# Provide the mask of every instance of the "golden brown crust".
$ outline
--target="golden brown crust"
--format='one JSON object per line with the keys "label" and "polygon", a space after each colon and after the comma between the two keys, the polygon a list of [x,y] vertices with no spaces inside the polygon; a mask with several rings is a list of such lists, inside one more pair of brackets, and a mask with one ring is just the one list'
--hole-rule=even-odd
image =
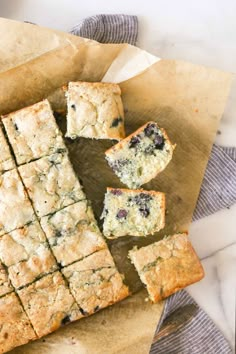
{"label": "golden brown crust", "polygon": [[186,234],[175,234],[177,235],[170,236],[160,241],[137,250],[135,249],[129,252],[129,256],[139,274],[141,280],[146,285],[149,296],[153,302],[157,302],[185,287],[200,280],[204,277],[204,270]]}

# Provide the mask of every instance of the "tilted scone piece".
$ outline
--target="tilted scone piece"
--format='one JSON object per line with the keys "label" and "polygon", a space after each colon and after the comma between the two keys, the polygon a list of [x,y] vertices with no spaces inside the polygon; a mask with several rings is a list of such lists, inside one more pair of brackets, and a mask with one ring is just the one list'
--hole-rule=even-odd
{"label": "tilted scone piece", "polygon": [[45,236],[37,220],[33,222],[0,237],[0,260],[7,266],[9,277],[14,287],[17,288],[24,286],[32,282],[39,277],[45,274],[55,271],[57,268],[56,260],[50,250]]}
{"label": "tilted scone piece", "polygon": [[129,295],[128,287],[124,285],[122,276],[117,270],[112,257],[108,249],[104,249],[89,256],[78,262],[72,264],[62,269],[64,275],[68,281],[70,289],[78,304],[81,312],[84,316],[92,314],[100,310],[101,309],[120,301]]}
{"label": "tilted scone piece", "polygon": [[67,206],[85,198],[82,188],[67,156],[67,154],[59,153],[46,157],[45,157],[21,166],[18,169],[26,188],[32,201],[36,214],[40,217],[50,214]]}
{"label": "tilted scone piece", "polygon": [[134,249],[129,252],[129,256],[137,271],[143,283],[147,288],[151,301],[157,302],[185,287],[200,280],[204,277],[204,270],[189,240],[187,234],[183,233],[184,234],[176,234],[172,236],[169,236],[160,241],[138,249]]}
{"label": "tilted scone piece", "polygon": [[107,192],[105,196],[102,218],[104,218],[103,231],[104,235],[108,238],[116,238],[122,236],[146,236],[156,232],[165,227],[165,197],[164,193],[153,191],[107,188]]}
{"label": "tilted scone piece", "polygon": [[10,282],[8,275],[6,271],[6,267],[1,263],[0,264],[0,297],[4,295],[13,291],[13,289]]}
{"label": "tilted scone piece", "polygon": [[148,182],[163,170],[164,170],[170,161],[175,147],[170,141],[164,129],[158,127],[158,125],[154,122],[148,122],[143,126],[120,142],[115,145],[106,151],[105,154],[109,165],[124,184],[131,188],[135,189]]}
{"label": "tilted scone piece", "polygon": [[56,152],[67,151],[63,140],[62,135],[58,127],[52,112],[49,102],[45,100],[12,113],[3,117],[2,121],[8,136],[8,138],[14,152],[16,159],[18,165],[52,154]]}
{"label": "tilted scone piece", "polygon": [[31,340],[35,340],[36,336],[29,320],[23,309],[17,296],[14,292],[0,298],[0,353],[4,353],[16,347],[27,343]]}
{"label": "tilted scone piece", "polygon": [[0,128],[0,174],[4,172],[12,169],[15,167],[15,163],[10,151],[10,149],[7,143],[6,139],[4,135],[1,126]]}
{"label": "tilted scone piece", "polygon": [[99,250],[107,247],[105,242],[96,223],[91,206],[89,206],[87,200],[83,200],[64,208],[54,214],[43,217],[40,222],[50,244],[52,250],[58,262],[62,267],[81,259]]}
{"label": "tilted scone piece", "polygon": [[100,139],[114,139],[119,140],[125,137],[124,124],[124,114],[120,88],[117,84],[96,82],[70,82],[66,93],[67,99],[68,114],[67,115],[67,131],[66,136],[72,138],[80,137]]}
{"label": "tilted scone piece", "polygon": [[37,335],[41,337],[58,329],[59,327],[78,319],[82,317],[81,313],[62,276],[59,272],[55,272],[44,277],[28,286],[18,290],[18,294],[21,300],[25,310],[30,320]]}
{"label": "tilted scone piece", "polygon": [[21,227],[35,219],[35,215],[32,207],[22,183],[16,169],[6,172],[0,176],[0,235],[7,233],[17,228]]}

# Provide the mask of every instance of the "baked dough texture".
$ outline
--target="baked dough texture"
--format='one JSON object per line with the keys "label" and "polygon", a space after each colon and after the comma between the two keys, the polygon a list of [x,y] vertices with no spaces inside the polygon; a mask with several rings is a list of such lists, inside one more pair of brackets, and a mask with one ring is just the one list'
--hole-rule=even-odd
{"label": "baked dough texture", "polygon": [[38,337],[41,337],[53,331],[66,324],[82,317],[81,313],[78,308],[73,297],[70,293],[68,288],[62,276],[59,272],[55,272],[44,277],[28,286],[18,290],[18,294],[21,300],[25,310],[31,322]]}
{"label": "baked dough texture", "polygon": [[120,140],[125,137],[124,124],[124,114],[120,87],[116,84],[96,82],[70,82],[66,93],[67,99],[68,114],[67,115],[67,131],[66,136],[72,138],[80,137],[100,139],[113,139]]}
{"label": "baked dough texture", "polygon": [[40,159],[19,167],[19,172],[22,178],[24,184],[27,190],[35,210],[36,214],[40,217],[50,214],[78,201],[85,199],[85,197],[80,184],[68,158],[67,154],[63,153],[58,153],[47,157],[44,157]]}
{"label": "baked dough texture", "polygon": [[1,126],[0,128],[0,174],[4,172],[12,169],[15,167],[15,163],[10,151],[10,149],[7,143],[6,139],[4,135]]}
{"label": "baked dough texture", "polygon": [[102,218],[104,218],[103,231],[104,235],[108,238],[116,238],[122,236],[146,236],[156,232],[165,227],[165,197],[164,193],[153,191],[107,188],[107,192],[105,196]]}
{"label": "baked dough texture", "polygon": [[148,122],[133,133],[106,151],[105,154],[108,164],[113,170],[122,182],[130,188],[136,189],[148,182],[158,175],[162,171],[164,170],[172,158],[173,153],[175,146],[172,145],[164,129],[158,127],[157,122]]}
{"label": "baked dough texture", "polygon": [[9,278],[15,288],[19,288],[32,282],[43,275],[54,271],[58,268],[54,257],[50,250],[45,236],[37,220],[33,222],[0,237],[0,259],[8,269]]}
{"label": "baked dough texture", "polygon": [[104,249],[89,256],[78,262],[72,264],[62,269],[62,271],[68,282],[71,291],[79,307],[81,312],[85,316],[90,315],[101,309],[120,301],[129,295],[128,287],[124,285],[122,276],[117,270],[112,257],[108,249]]}
{"label": "baked dough texture", "polygon": [[0,353],[4,353],[12,349],[17,346],[25,344],[31,340],[36,339],[36,336],[28,318],[23,309],[18,298],[14,292],[0,298]]}
{"label": "baked dough texture", "polygon": [[32,207],[26,192],[21,181],[16,168],[5,173],[0,176],[0,236],[13,230],[17,228],[21,227],[35,219],[35,215]]}
{"label": "baked dough texture", "polygon": [[89,206],[87,200],[83,200],[64,208],[54,214],[43,217],[40,222],[49,242],[51,248],[58,262],[62,266],[66,266],[87,256],[99,250],[107,247],[107,246],[99,229],[95,220],[91,206]]}
{"label": "baked dough texture", "polygon": [[63,140],[62,135],[57,125],[48,100],[44,100],[31,106],[27,107],[3,117],[2,121],[3,123],[16,158],[17,164],[20,165],[39,158],[58,152],[67,151]]}
{"label": "baked dough texture", "polygon": [[0,263],[0,297],[8,293],[13,291],[13,289],[10,282],[6,269],[3,265],[4,264]]}
{"label": "baked dough texture", "polygon": [[146,287],[152,302],[157,302],[185,287],[200,280],[204,277],[204,270],[189,240],[187,234],[183,233],[184,234],[176,234],[172,236],[169,236],[160,241],[138,249],[134,249],[129,252],[129,256],[137,271],[141,280]]}

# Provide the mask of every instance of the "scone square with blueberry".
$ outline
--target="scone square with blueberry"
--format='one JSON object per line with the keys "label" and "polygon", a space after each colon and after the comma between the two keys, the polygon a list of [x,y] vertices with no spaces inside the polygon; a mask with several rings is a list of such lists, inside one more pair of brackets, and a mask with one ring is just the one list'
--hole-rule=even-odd
{"label": "scone square with blueberry", "polygon": [[96,82],[70,82],[66,91],[68,112],[67,117],[67,131],[66,136],[72,138],[80,137],[100,139],[113,139],[120,140],[125,137],[124,124],[124,114],[120,88],[117,84]]}
{"label": "scone square with blueberry", "polygon": [[40,222],[48,240],[52,250],[58,262],[62,267],[81,259],[101,249],[106,248],[106,244],[104,239],[100,232],[93,214],[92,208],[88,204],[87,200],[83,200],[62,209],[54,214],[43,217]]}
{"label": "scone square with blueberry", "polygon": [[6,266],[2,266],[4,265],[0,262],[0,297],[8,293],[13,291],[13,289],[10,282],[6,269]]}
{"label": "scone square with blueberry", "polygon": [[17,164],[20,165],[39,158],[50,155],[56,152],[63,151],[67,151],[60,131],[58,127],[49,103],[46,99],[33,105],[7,115],[3,117],[2,121],[8,136],[9,141],[11,145],[16,158]]}
{"label": "scone square with blueberry", "polygon": [[157,302],[185,287],[200,280],[204,277],[204,270],[190,242],[186,233],[182,233],[167,237],[160,241],[138,249],[134,249],[129,252],[129,256],[137,271],[141,280],[146,287],[152,302]]}
{"label": "scone square with blueberry", "polygon": [[19,288],[32,282],[39,277],[45,274],[55,271],[57,267],[56,261],[50,249],[45,236],[37,220],[22,227],[0,237],[0,259],[8,269],[9,278],[15,288]]}
{"label": "scone square with blueberry", "polygon": [[4,173],[0,177],[0,235],[7,233],[17,228],[21,227],[35,219],[35,215],[32,207],[26,192],[16,169],[14,169]]}
{"label": "scone square with blueberry", "polygon": [[23,309],[17,296],[14,292],[0,298],[0,353],[4,353],[16,347],[27,343],[31,340],[35,340],[36,336],[29,320]]}
{"label": "scone square with blueberry", "polygon": [[164,170],[172,158],[173,151],[175,147],[170,141],[164,129],[158,127],[157,123],[153,122],[148,122],[126,138],[109,149],[105,153],[109,165],[120,179],[122,183],[126,184],[130,188],[138,188],[151,180]]}
{"label": "scone square with blueberry", "polygon": [[87,257],[62,269],[62,271],[68,282],[70,289],[78,304],[81,312],[84,316],[92,314],[123,299],[129,295],[128,287],[123,282],[123,277],[118,271],[115,265],[112,257],[108,249],[104,249],[94,253]]}
{"label": "scone square with blueberry", "polygon": [[36,213],[40,217],[50,214],[67,206],[85,198],[82,188],[68,158],[67,154],[63,153],[59,153],[46,157],[40,159],[21,166],[18,169],[24,184],[28,192]]}
{"label": "scone square with blueberry", "polygon": [[122,236],[146,236],[150,234],[153,234],[165,227],[165,194],[160,192],[155,191],[135,190],[123,189],[107,188],[104,203],[104,208],[102,218],[104,218],[103,233],[107,238],[116,238]]}
{"label": "scone square with blueberry", "polygon": [[18,290],[18,294],[26,312],[30,320],[37,335],[40,337],[52,332],[64,325],[82,317],[77,305],[66,284],[62,276],[59,272],[55,272],[44,277],[28,286]]}
{"label": "scone square with blueberry", "polygon": [[15,167],[15,163],[10,151],[10,149],[3,132],[1,126],[0,129],[0,173],[13,169]]}

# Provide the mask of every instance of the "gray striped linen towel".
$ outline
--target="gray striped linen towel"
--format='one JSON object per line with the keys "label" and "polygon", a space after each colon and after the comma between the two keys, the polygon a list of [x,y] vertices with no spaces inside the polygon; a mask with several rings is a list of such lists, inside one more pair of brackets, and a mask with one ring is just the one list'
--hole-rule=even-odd
{"label": "gray striped linen towel", "polygon": [[[223,208],[228,208],[236,202],[236,148],[221,147],[213,144],[211,155],[206,170],[195,211],[193,217],[193,221],[214,213]],[[198,306],[197,313],[192,320],[179,330],[161,339],[151,346],[150,354],[224,354],[233,353],[226,339],[206,313]],[[114,15],[105,15],[101,14],[87,18],[73,28],[70,33],[95,40],[104,43],[129,43],[135,45],[137,41],[138,33],[138,17],[120,14]],[[188,304],[196,304],[192,297],[184,290],[182,290],[171,296],[167,300],[160,320],[157,327],[157,333],[166,318],[175,310]]]}

